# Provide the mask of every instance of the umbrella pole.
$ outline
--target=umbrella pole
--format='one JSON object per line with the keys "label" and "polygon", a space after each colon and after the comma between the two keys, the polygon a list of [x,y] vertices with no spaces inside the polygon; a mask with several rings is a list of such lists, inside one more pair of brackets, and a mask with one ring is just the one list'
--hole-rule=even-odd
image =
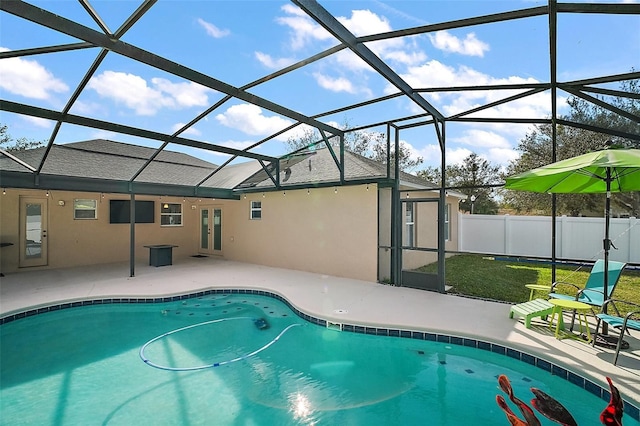
{"label": "umbrella pole", "polygon": [[[604,269],[603,292],[604,290],[603,300],[608,300],[608,264],[609,252],[611,244],[609,237],[610,229],[610,210],[611,188],[611,168],[607,167],[606,170],[606,190],[605,213],[605,237],[603,242],[604,254]],[[602,327],[602,335],[608,335],[608,328],[606,322],[603,322]],[[603,307],[603,313],[607,314],[607,306],[606,303]]]}

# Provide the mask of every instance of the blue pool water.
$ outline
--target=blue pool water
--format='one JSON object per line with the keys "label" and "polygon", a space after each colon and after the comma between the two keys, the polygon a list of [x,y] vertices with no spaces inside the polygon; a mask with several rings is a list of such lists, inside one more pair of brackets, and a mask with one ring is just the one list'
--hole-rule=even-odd
{"label": "blue pool water", "polygon": [[[503,355],[449,343],[336,331],[303,320],[279,299],[249,294],[216,294],[164,303],[94,305],[48,312],[0,325],[0,424],[5,425],[368,425],[509,425],[495,401],[496,395],[504,395],[498,386],[497,375],[504,374],[510,377],[516,396],[528,402],[533,396],[529,388],[536,387],[557,398],[582,425],[599,424],[598,417],[607,402],[573,384],[527,363]],[[625,416],[624,425],[640,425],[635,420]],[[554,424],[538,414],[543,425]]]}

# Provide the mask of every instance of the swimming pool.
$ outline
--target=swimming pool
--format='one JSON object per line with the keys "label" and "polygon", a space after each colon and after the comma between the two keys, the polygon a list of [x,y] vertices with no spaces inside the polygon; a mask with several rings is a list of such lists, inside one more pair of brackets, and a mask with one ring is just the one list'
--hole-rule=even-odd
{"label": "swimming pool", "polygon": [[[467,339],[406,330],[393,330],[346,325],[347,333],[330,329],[342,327],[293,311],[283,299],[266,293],[236,290],[204,292],[194,296],[136,300],[111,299],[96,301],[62,305],[40,314],[4,323],[0,328],[0,424],[228,424],[251,425],[295,424],[404,425],[509,424],[494,399],[500,393],[496,377],[504,373],[511,379],[516,395],[528,402],[532,397],[529,387],[536,387],[559,399],[581,424],[598,424],[598,416],[607,403],[600,397],[573,384],[582,378],[536,358],[499,346]],[[626,413],[624,425],[640,425]],[[552,424],[539,416],[543,424]],[[550,374],[545,368],[565,378]]]}

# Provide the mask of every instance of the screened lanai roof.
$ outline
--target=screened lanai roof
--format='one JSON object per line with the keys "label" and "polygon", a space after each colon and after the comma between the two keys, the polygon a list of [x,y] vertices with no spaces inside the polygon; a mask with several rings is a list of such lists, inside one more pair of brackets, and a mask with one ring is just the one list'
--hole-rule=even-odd
{"label": "screened lanai roof", "polygon": [[[496,158],[509,157],[517,140],[534,124],[566,125],[638,141],[640,136],[615,128],[564,120],[562,110],[569,96],[585,100],[636,124],[640,118],[613,101],[617,98],[637,99],[637,95],[620,89],[621,83],[640,78],[639,3],[618,2],[411,2],[222,1],[185,3],[169,1],[118,2],[14,1],[0,2],[0,96],[1,124],[9,124],[13,136],[45,141],[46,146],[22,159],[3,151],[0,174],[3,187],[84,190],[206,196],[237,199],[238,193],[251,188],[245,178],[261,172],[275,190],[285,186],[283,170],[296,158],[286,141],[314,134],[308,144],[328,150],[329,139],[334,140],[326,183],[340,185],[363,181],[361,174],[353,179],[349,171],[363,163],[343,153],[339,142],[354,132],[383,133],[390,153],[401,141],[409,144],[417,155],[431,155],[438,166],[458,152],[490,145]],[[147,147],[124,152],[112,174],[87,179],[87,171],[95,161],[108,161],[113,151],[100,155],[65,146],[74,141],[104,139]],[[179,150],[203,162],[174,165],[177,172],[155,179],[157,164],[170,164]],[[65,148],[73,150],[81,160],[61,174]],[[370,181],[387,182],[393,177],[372,166]]]}

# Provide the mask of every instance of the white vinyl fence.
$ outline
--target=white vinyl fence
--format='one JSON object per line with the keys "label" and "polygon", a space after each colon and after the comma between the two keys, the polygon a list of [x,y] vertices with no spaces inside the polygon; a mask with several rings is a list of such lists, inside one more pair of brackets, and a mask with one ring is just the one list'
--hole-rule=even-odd
{"label": "white vinyl fence", "polygon": [[[552,220],[548,216],[473,215],[459,213],[458,251],[511,256],[551,257]],[[590,261],[603,257],[603,244],[605,224],[603,218],[573,217],[556,217],[556,258]],[[610,221],[610,238],[617,249],[610,249],[610,259],[623,262],[640,263],[640,220],[634,217],[622,219],[613,217]]]}

